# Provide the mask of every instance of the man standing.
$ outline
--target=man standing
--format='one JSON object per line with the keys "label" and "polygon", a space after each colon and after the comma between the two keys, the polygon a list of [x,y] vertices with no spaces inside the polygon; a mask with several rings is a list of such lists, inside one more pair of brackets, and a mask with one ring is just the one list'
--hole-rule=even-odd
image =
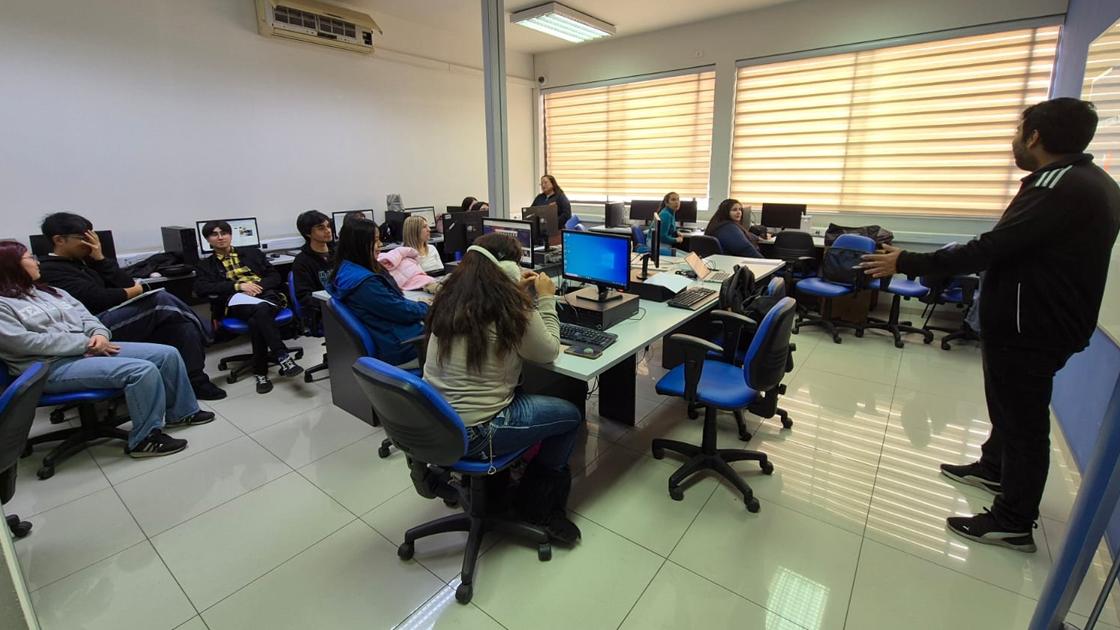
{"label": "man standing", "polygon": [[864,256],[865,273],[880,278],[894,275],[959,274],[986,270],[981,291],[981,341],[985,392],[992,429],[979,462],[963,465],[942,464],[942,474],[957,482],[977,486],[996,495],[991,510],[975,516],[947,518],[947,529],[965,538],[1027,552],[1036,551],[1032,531],[1037,517],[1049,466],[1049,406],[1054,376],[1072,354],[1086,347],[1095,327],[1105,285],[1111,251],[1120,227],[1120,187],[1083,152],[1095,133],[1098,118],[1091,102],[1059,97],[1024,109],[1012,146],[1016,166],[1031,173],[1022,179],[1021,188],[992,230],[962,246],[920,255],[888,246],[880,253]]}
{"label": "man standing", "polygon": [[198,400],[218,400],[226,397],[226,392],[214,385],[204,371],[205,348],[210,342],[209,332],[190,307],[166,291],[155,293],[133,303],[123,303],[142,294],[145,288],[131,278],[102,253],[100,241],[90,221],[76,214],[61,212],[46,216],[40,230],[51,242],[53,251],[41,264],[41,276],[47,284],[65,290],[81,303],[112,331],[114,340],[165,344],[177,348],[184,362],[193,389]]}

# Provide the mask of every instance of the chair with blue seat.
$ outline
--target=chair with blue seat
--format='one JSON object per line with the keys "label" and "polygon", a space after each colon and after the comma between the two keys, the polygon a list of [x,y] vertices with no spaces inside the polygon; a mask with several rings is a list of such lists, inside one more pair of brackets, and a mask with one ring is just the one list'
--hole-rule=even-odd
{"label": "chair with blue seat", "polygon": [[[243,374],[252,368],[253,353],[246,353],[223,357],[219,360],[218,367],[220,371],[230,370],[226,377],[226,382],[232,384],[238,381]],[[219,329],[240,337],[249,334],[249,326],[247,322],[238,318],[226,316],[218,320]],[[291,323],[295,317],[293,311],[288,308],[283,308],[274,316],[274,321],[279,328]],[[286,351],[297,360],[302,358],[303,354],[302,348],[295,348],[287,347]],[[278,365],[276,358],[270,355],[267,362],[271,366]],[[230,369],[231,364],[236,364]]]}
{"label": "chair with blue seat", "polygon": [[[793,331],[796,335],[803,326],[819,325],[827,330],[838,345],[842,340],[837,330],[838,326],[856,329],[856,336],[861,336],[864,325],[832,320],[832,301],[837,298],[855,294],[863,288],[874,289],[879,287],[877,281],[871,281],[865,287],[828,280],[821,276],[822,271],[818,271],[818,275],[798,281],[796,285],[796,291],[801,294],[818,298],[823,302],[819,315],[800,319],[795,323]],[[872,254],[876,249],[876,242],[869,237],[853,234],[841,234],[833,244],[833,248],[854,250]]]}
{"label": "chair with blue seat", "polygon": [[459,474],[468,485],[459,503],[465,512],[435,520],[407,529],[397,555],[406,562],[413,557],[417,539],[448,532],[469,532],[462,564],[461,583],[456,590],[456,600],[466,605],[472,598],[478,557],[485,534],[495,531],[524,538],[537,545],[538,559],[544,561],[551,559],[551,544],[547,532],[541,527],[495,514],[487,506],[486,480],[492,475],[507,469],[522,457],[525,448],[488,459],[466,458],[468,440],[465,426],[455,410],[429,385],[416,375],[373,358],[363,357],[352,367],[358,383],[381,419],[385,431],[405,455],[417,493],[426,498],[447,498],[440,490],[449,473]]}
{"label": "chair with blue seat", "polygon": [[643,254],[649,252],[646,233],[642,227],[637,225],[631,225],[632,240],[635,253]]}
{"label": "chair with blue seat", "polygon": [[[23,456],[30,456],[35,445],[62,441],[45,456],[36,475],[41,479],[47,479],[53,476],[56,466],[69,457],[87,448],[93,441],[108,438],[128,442],[128,432],[116,427],[129,420],[127,416],[118,416],[116,403],[124,394],[122,389],[89,389],[70,392],[41,394],[37,399],[36,407],[77,407],[80,423],[79,427],[62,429],[35,436],[27,440],[23,452]],[[6,364],[0,361],[0,386],[8,387],[13,381]],[[97,404],[109,402],[104,419],[99,418]]]}
{"label": "chair with blue seat", "polygon": [[742,494],[747,509],[752,512],[759,511],[759,504],[747,482],[729,464],[736,461],[758,461],[764,474],[771,474],[774,468],[765,454],[757,451],[717,448],[717,412],[742,410],[747,408],[776,409],[779,388],[789,360],[789,342],[795,316],[795,301],[787,297],[780,300],[762,319],[748,349],[742,366],[708,358],[710,352],[723,353],[723,347],[693,336],[677,334],[671,337],[684,346],[686,359],[659,380],[655,388],[659,394],[683,398],[690,405],[705,407],[702,445],[697,446],[669,439],[654,439],[651,446],[653,458],[662,459],[666,450],[677,452],[689,458],[668,480],[669,497],[682,501],[684,494],[680,484],[700,470],[712,470],[731,482]]}
{"label": "chair with blue seat", "polygon": [[[25,447],[30,429],[35,417],[36,408],[46,382],[47,370],[45,364],[36,361],[19,376],[6,386],[0,394],[0,505],[8,503],[14,495],[15,490],[19,458]],[[31,523],[21,520],[16,514],[9,514],[5,519],[13,537],[20,538],[27,536],[32,528]]]}
{"label": "chair with blue seat", "polygon": [[886,321],[872,318],[862,327],[866,329],[879,329],[886,330],[893,335],[895,347],[900,348],[905,347],[902,338],[903,333],[922,334],[925,345],[931,343],[934,335],[927,329],[916,327],[907,322],[900,322],[900,309],[902,299],[921,298],[925,297],[929,291],[928,287],[912,279],[903,277],[893,277],[879,283],[879,290],[893,295],[889,317]]}
{"label": "chair with blue seat", "polygon": [[[928,288],[928,294],[921,299],[930,306],[922,329],[932,334],[932,330],[949,333],[941,339],[940,345],[943,350],[950,350],[952,341],[960,340],[971,341],[980,341],[980,334],[968,324],[969,314],[976,306],[975,297],[979,290],[980,279],[976,276],[967,275],[953,277],[931,276],[919,277],[918,282]],[[963,311],[964,315],[960,326],[956,328],[943,327],[931,325],[930,321],[938,305],[954,305]]]}
{"label": "chair with blue seat", "polygon": [[568,230],[583,231],[587,231],[587,228],[583,225],[581,220],[579,216],[574,214],[565,222],[564,229]]}
{"label": "chair with blue seat", "polygon": [[[289,272],[288,279],[289,299],[292,305],[292,309],[296,318],[301,322],[302,331],[306,334],[313,337],[324,337],[321,321],[310,324],[302,312],[301,306],[296,294],[294,283],[294,273]],[[308,368],[304,372],[304,382],[309,383],[314,382],[314,374],[329,369],[328,360],[325,352],[321,363]]]}

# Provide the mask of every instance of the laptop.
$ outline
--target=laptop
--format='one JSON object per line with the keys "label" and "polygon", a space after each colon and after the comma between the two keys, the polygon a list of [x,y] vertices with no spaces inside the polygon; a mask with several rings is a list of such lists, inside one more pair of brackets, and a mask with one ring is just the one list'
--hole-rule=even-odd
{"label": "laptop", "polygon": [[721,283],[730,277],[730,273],[710,269],[700,257],[694,252],[690,252],[685,258],[685,262],[687,263],[698,280],[702,282],[714,282]]}

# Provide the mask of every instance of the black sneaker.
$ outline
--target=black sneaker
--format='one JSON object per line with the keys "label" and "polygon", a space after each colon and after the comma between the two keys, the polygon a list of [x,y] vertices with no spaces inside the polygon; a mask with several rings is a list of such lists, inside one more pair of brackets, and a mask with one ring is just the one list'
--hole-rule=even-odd
{"label": "black sneaker", "polygon": [[126,454],[134,458],[156,457],[168,455],[182,451],[187,447],[187,441],[183,439],[175,439],[156,428],[142,441],[134,449],[125,448]]}
{"label": "black sneaker", "polygon": [[1030,527],[1025,531],[1009,531],[1005,528],[998,525],[995,518],[986,507],[983,513],[970,517],[951,517],[947,519],[947,530],[964,538],[986,544],[1005,547],[1027,553],[1033,553],[1037,551],[1032,532]]}
{"label": "black sneaker", "polygon": [[256,375],[256,392],[259,394],[266,394],[272,391],[273,385],[271,381],[267,375]]}
{"label": "black sneaker", "polygon": [[215,414],[209,411],[201,410],[194,414],[176,422],[167,424],[168,427],[190,426],[206,424],[212,422],[215,418]]}
{"label": "black sneaker", "polygon": [[289,377],[297,375],[303,372],[305,370],[295,362],[296,361],[289,356],[279,362],[279,374],[285,377]]}
{"label": "black sneaker", "polygon": [[956,482],[977,487],[985,490],[995,495],[1003,493],[1000,481],[992,478],[981,466],[978,462],[962,465],[941,464],[940,469],[943,475]]}
{"label": "black sneaker", "polygon": [[227,397],[227,393],[209,380],[206,380],[192,388],[195,394],[197,400],[205,400],[210,401],[223,399]]}

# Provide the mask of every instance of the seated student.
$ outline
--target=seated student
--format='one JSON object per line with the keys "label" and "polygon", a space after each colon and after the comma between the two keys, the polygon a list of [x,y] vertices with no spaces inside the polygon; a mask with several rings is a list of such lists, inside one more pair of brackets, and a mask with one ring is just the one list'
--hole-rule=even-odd
{"label": "seated student", "polygon": [[484,213],[489,217],[489,213],[490,207],[487,201],[476,201],[470,206],[470,211],[475,212],[480,212]]}
{"label": "seated student", "polygon": [[742,222],[744,211],[743,207],[737,199],[725,199],[719,206],[717,210],[707,224],[704,234],[715,237],[720,243],[723,253],[727,255],[756,258],[763,258],[753,241],[752,236]]}
{"label": "seated student", "polygon": [[467,196],[462,200],[461,205],[461,211],[465,212],[471,209],[473,205],[478,199],[472,196]]}
{"label": "seated student", "polygon": [[545,174],[540,180],[541,193],[536,196],[531,205],[534,206],[541,206],[551,204],[555,204],[557,208],[558,221],[558,225],[563,227],[572,216],[571,204],[566,195],[558,184],[555,178],[551,175]]}
{"label": "seated student", "polygon": [[206,424],[214,419],[214,413],[201,410],[190,386],[185,366],[178,352],[168,345],[128,342],[110,343],[111,332],[79,302],[64,291],[48,286],[41,281],[39,263],[23,245],[14,241],[0,241],[0,357],[14,376],[36,362],[46,362],[49,370],[44,390],[49,394],[101,388],[123,389],[132,425],[125,452],[133,458],[160,456],[181,451],[187,447],[187,440],[173,438],[161,431],[161,427]]}
{"label": "seated student", "polygon": [[176,348],[186,364],[190,381],[197,399],[218,400],[226,397],[226,393],[210,381],[204,369],[205,348],[211,341],[209,328],[202,323],[191,308],[173,295],[165,291],[156,292],[138,301],[121,306],[126,301],[144,292],[144,287],[121,270],[114,261],[103,256],[100,241],[90,221],[76,214],[61,212],[47,215],[41,225],[41,231],[51,242],[54,251],[40,263],[44,283],[62,289],[80,302],[110,329],[115,340],[166,344]]}
{"label": "seated student", "polygon": [[319,331],[321,327],[321,312],[319,302],[312,296],[315,291],[323,290],[328,282],[334,254],[334,241],[330,218],[323,213],[316,210],[302,212],[297,218],[296,224],[298,232],[306,240],[292,264],[293,288],[307,329],[313,332]]}
{"label": "seated student", "polygon": [[430,312],[424,379],[440,392],[467,425],[468,454],[484,460],[541,442],[541,450],[527,467],[513,502],[521,518],[545,527],[554,540],[571,545],[580,538],[579,528],[566,517],[566,505],[572,476],[568,464],[582,421],[581,413],[572,403],[554,397],[517,393],[523,362],[550,363],[561,351],[554,284],[548,276],[520,269],[521,244],[509,234],[493,233],[477,238],[435,298]]}
{"label": "seated student", "polygon": [[431,232],[431,228],[424,217],[414,215],[405,219],[403,226],[403,246],[415,249],[419,256],[421,269],[430,276],[443,274],[445,269],[437,248],[429,243]]}
{"label": "seated student", "polygon": [[684,248],[685,237],[679,234],[675,220],[675,216],[681,205],[679,195],[675,192],[670,192],[664,196],[658,216],[659,216],[661,252],[662,255],[673,255],[673,248]]}
{"label": "seated student", "polygon": [[194,292],[200,296],[215,296],[211,306],[214,320],[227,315],[247,322],[252,345],[253,365],[257,393],[264,394],[271,392],[274,386],[268,376],[269,354],[280,364],[279,375],[288,377],[300,374],[303,370],[288,353],[274,318],[279,310],[287,305],[287,300],[280,290],[282,279],[256,247],[232,248],[232,231],[228,222],[220,220],[205,223],[202,230],[214,253],[198,263]]}
{"label": "seated student", "polygon": [[428,304],[408,300],[392,277],[377,260],[381,250],[377,223],[364,218],[346,221],[341,231],[333,270],[327,290],[353,313],[368,330],[376,346],[380,359],[391,364],[408,368],[418,365],[415,346],[403,342],[422,333],[424,319],[428,312]]}

